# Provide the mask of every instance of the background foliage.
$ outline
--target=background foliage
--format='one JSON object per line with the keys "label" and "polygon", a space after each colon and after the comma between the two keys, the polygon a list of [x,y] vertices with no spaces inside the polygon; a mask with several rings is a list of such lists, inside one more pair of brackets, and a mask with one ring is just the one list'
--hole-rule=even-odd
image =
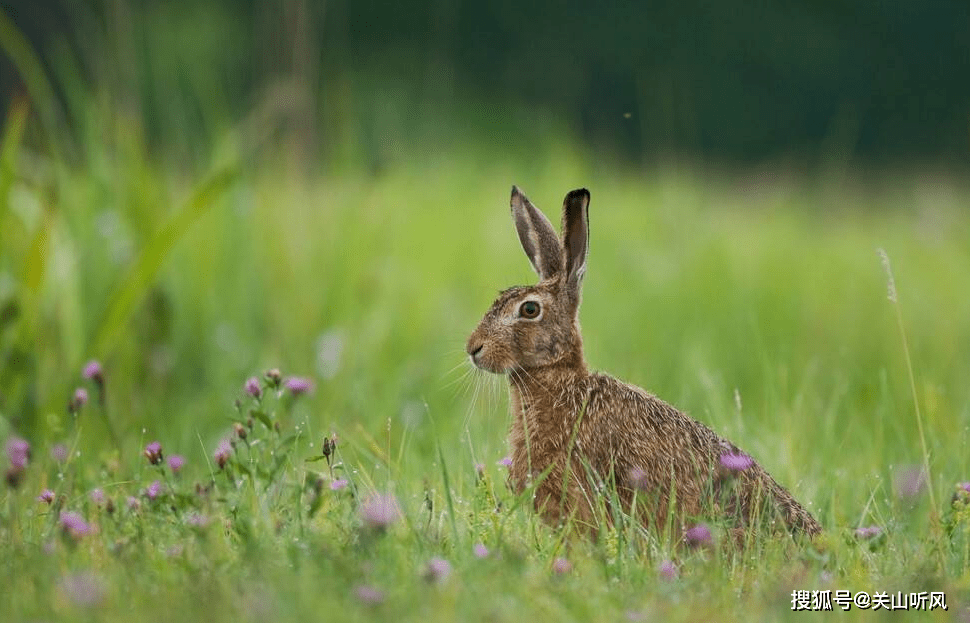
{"label": "background foliage", "polygon": [[[968,479],[970,331],[970,190],[959,172],[967,153],[967,8],[957,2],[749,5],[729,11],[719,5],[507,6],[483,3],[133,2],[7,3],[0,15],[0,94],[0,441],[24,436],[34,449],[24,481],[1,494],[4,611],[13,619],[90,617],[128,619],[135,613],[260,620],[339,612],[352,619],[388,616],[448,620],[654,616],[678,621],[704,616],[782,617],[793,589],[947,590],[952,609],[965,609],[970,585],[966,512],[949,506],[957,484]],[[578,185],[591,188],[591,254],[582,315],[589,363],[648,388],[741,445],[812,509],[829,531],[820,546],[797,549],[770,541],[749,556],[678,550],[669,543],[617,536],[588,544],[544,527],[503,487],[507,406],[502,379],[465,375],[464,340],[499,288],[534,280],[507,217],[508,187],[517,182],[554,221],[562,194]],[[214,466],[214,452],[246,415],[233,407],[246,379],[273,367],[313,380],[316,391],[280,408],[280,438],[268,430],[250,478],[229,478]],[[336,432],[349,484],[310,514],[316,479],[333,480],[319,459],[322,437]],[[187,460],[160,503],[147,497],[149,482],[165,477],[140,454],[155,439]],[[378,536],[362,525],[360,501],[373,492],[394,493],[405,518]],[[78,541],[63,531],[58,511],[78,511],[98,532]],[[80,372],[91,358],[104,364],[105,405]],[[422,579],[433,556],[451,560],[455,572],[441,585]],[[875,248],[887,250],[895,272],[899,307],[886,300],[886,276]],[[75,419],[66,406],[79,385],[91,389],[91,402]],[[932,477],[906,494],[906,475],[926,461]],[[678,581],[658,582],[657,565],[671,557],[681,569]],[[100,589],[88,605],[74,588],[91,577]],[[120,509],[113,516],[90,497],[101,488]],[[854,529],[874,524],[884,532],[874,541],[856,539]],[[362,583],[384,591],[374,606],[356,592]],[[66,466],[49,456],[59,442],[73,451]],[[49,486],[62,506],[48,507],[34,498]],[[921,407],[928,453],[920,446],[914,405]],[[480,540],[495,554],[483,562],[471,550]],[[561,556],[575,567],[567,575],[550,571]],[[136,513],[121,508],[129,495],[143,504]],[[206,530],[191,522],[200,512],[212,522]],[[911,349],[903,351],[897,308]]]}

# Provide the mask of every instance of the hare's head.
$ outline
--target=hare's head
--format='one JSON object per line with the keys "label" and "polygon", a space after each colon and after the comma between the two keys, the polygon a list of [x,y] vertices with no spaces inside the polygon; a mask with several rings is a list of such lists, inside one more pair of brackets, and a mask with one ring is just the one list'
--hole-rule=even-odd
{"label": "hare's head", "polygon": [[588,242],[588,207],[590,195],[586,189],[573,190],[566,195],[563,206],[562,237],[558,237],[550,221],[513,185],[511,199],[511,210],[521,244],[540,279],[537,285],[512,287],[502,292],[468,339],[466,350],[475,366],[494,373],[503,373],[519,368],[529,369],[561,363],[583,366],[582,345],[578,317],[582,279],[586,269]]}

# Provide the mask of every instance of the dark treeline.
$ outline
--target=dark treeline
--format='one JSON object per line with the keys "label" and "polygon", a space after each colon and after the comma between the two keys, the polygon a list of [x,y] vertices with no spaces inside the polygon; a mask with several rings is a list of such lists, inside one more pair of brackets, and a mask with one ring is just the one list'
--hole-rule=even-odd
{"label": "dark treeline", "polygon": [[[4,3],[5,12],[50,65],[53,50],[68,48],[77,54],[82,75],[93,82],[114,62],[128,71],[115,74],[119,88],[136,89],[148,129],[159,138],[171,134],[169,124],[194,124],[209,113],[199,91],[219,102],[218,110],[240,119],[253,104],[253,93],[273,77],[293,75],[320,92],[331,87],[340,75],[365,75],[425,89],[438,84],[442,95],[550,110],[583,136],[636,158],[675,153],[742,162],[791,154],[836,152],[860,159],[883,161],[916,158],[966,163],[970,149],[970,4],[965,0],[843,0],[731,2],[700,0],[631,1],[618,3],[415,0],[368,2],[357,0],[272,0],[267,2],[218,0],[57,1]],[[2,61],[0,82],[5,102],[18,85],[11,63]],[[198,93],[192,101],[179,100],[176,93],[190,87]],[[171,106],[183,107],[175,119]],[[186,67],[168,70],[166,62]]]}

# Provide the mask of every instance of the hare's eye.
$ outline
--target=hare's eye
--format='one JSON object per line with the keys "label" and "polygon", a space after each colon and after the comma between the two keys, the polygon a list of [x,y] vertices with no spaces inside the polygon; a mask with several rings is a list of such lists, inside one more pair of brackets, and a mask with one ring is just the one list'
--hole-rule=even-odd
{"label": "hare's eye", "polygon": [[540,312],[540,306],[538,302],[532,301],[526,301],[519,307],[520,316],[531,319],[536,318]]}

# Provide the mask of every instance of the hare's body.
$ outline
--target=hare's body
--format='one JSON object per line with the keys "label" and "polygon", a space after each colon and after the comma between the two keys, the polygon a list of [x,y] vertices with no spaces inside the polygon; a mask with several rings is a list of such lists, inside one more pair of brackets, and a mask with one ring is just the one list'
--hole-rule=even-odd
{"label": "hare's body", "polygon": [[[635,494],[645,502],[646,514],[642,520],[664,530],[673,504],[676,518],[698,518],[717,513],[738,521],[738,527],[745,527],[755,516],[767,522],[779,519],[792,530],[816,534],[821,528],[811,515],[756,462],[742,471],[732,472],[720,465],[721,455],[740,455],[741,451],[708,428],[644,390],[603,374],[575,374],[569,369],[518,371],[511,376],[513,420],[510,435],[512,455],[509,478],[514,489],[519,492],[552,465],[536,491],[536,506],[551,523],[559,523],[572,513],[581,523],[596,525],[596,499],[603,484],[613,483],[623,507],[629,512]],[[571,448],[568,472],[566,456]]]}
{"label": "hare's body", "polygon": [[703,425],[640,388],[603,374],[589,373],[583,356],[578,317],[580,287],[586,264],[588,191],[569,192],[564,203],[562,242],[546,218],[514,187],[511,205],[521,243],[542,280],[535,286],[510,288],[500,295],[469,339],[467,351],[477,367],[509,375],[512,407],[510,484],[519,492],[541,477],[535,493],[535,507],[551,523],[560,523],[570,517],[595,527],[597,500],[605,485],[615,485],[621,504],[630,511],[634,495],[645,503],[646,513],[637,511],[645,523],[660,527],[718,513],[743,528],[757,520],[779,519],[792,531],[815,535],[822,529],[812,516],[756,462],[732,471],[721,465],[722,456],[745,458],[737,448]]}

